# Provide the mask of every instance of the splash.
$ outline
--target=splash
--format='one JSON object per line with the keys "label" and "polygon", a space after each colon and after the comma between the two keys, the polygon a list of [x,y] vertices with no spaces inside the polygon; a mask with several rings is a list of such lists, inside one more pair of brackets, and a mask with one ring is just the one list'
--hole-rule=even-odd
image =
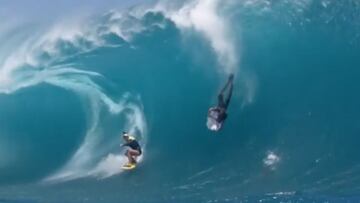
{"label": "splash", "polygon": [[281,160],[279,156],[272,151],[268,151],[265,158],[263,160],[264,165],[271,170],[276,170],[278,163],[279,165],[280,160]]}
{"label": "splash", "polygon": [[236,72],[239,64],[239,55],[234,36],[232,34],[229,23],[226,17],[220,14],[220,9],[223,2],[218,0],[198,0],[185,3],[179,8],[171,9],[171,4],[162,2],[155,7],[154,11],[159,11],[161,12],[175,23],[183,32],[192,31],[200,33],[208,40],[216,54],[219,62],[222,67],[222,71],[228,74]]}

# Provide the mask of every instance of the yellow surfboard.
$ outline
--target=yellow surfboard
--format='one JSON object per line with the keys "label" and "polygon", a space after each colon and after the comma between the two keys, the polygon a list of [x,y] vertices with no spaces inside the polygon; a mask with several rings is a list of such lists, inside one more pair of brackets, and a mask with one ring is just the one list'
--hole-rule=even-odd
{"label": "yellow surfboard", "polygon": [[130,170],[135,168],[136,166],[136,164],[130,164],[128,163],[124,165],[123,164],[122,169],[126,170]]}

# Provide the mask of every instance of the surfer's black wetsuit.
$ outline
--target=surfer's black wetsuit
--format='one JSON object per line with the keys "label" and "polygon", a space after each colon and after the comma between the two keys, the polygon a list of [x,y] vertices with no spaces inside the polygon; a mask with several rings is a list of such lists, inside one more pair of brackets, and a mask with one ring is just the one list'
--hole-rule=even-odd
{"label": "surfer's black wetsuit", "polygon": [[210,108],[208,115],[208,117],[210,117],[214,119],[218,122],[220,123],[224,121],[227,117],[226,109],[225,108],[216,106],[217,107]]}
{"label": "surfer's black wetsuit", "polygon": [[124,144],[123,146],[127,146],[134,150],[137,150],[141,156],[142,152],[141,147],[139,144],[136,140],[132,140],[129,142]]}
{"label": "surfer's black wetsuit", "polygon": [[[208,116],[215,119],[217,122],[221,123],[227,118],[227,114],[226,111],[229,105],[232,94],[233,86],[233,75],[230,75],[229,79],[227,83],[218,96],[218,102],[217,106],[214,107],[209,109],[209,111]],[[224,98],[224,94],[226,90],[229,86],[230,86],[228,95],[227,96],[225,100]]]}

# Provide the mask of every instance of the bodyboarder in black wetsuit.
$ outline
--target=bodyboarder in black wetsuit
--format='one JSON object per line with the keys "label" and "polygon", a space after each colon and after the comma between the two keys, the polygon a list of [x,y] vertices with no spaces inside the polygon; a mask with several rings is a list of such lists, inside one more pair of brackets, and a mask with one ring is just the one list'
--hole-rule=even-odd
{"label": "bodyboarder in black wetsuit", "polygon": [[[213,107],[212,107],[208,110],[207,121],[207,125],[208,129],[214,131],[218,131],[221,129],[224,122],[227,117],[227,113],[226,112],[229,105],[232,94],[233,86],[233,80],[234,76],[235,75],[231,74],[226,84],[219,94],[218,97],[218,102],[217,106]],[[226,98],[224,98],[224,93],[225,93],[227,89],[229,89]]]}

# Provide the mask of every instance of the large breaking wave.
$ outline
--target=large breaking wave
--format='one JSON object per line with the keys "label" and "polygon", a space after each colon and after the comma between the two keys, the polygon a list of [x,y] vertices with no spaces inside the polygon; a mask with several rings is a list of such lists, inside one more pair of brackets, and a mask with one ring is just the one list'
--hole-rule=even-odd
{"label": "large breaking wave", "polygon": [[[36,159],[30,155],[39,155],[35,148],[28,157],[15,147],[24,148],[35,143],[25,143],[16,137],[21,134],[10,124],[27,112],[2,111],[13,119],[5,124],[0,139],[0,170],[12,175],[8,183],[17,182],[65,183],[72,187],[72,181],[94,181],[98,184],[116,184],[121,165],[126,161],[121,148],[119,135],[122,130],[127,130],[137,136],[145,150],[139,169],[133,173],[124,173],[121,180],[130,182],[128,187],[121,187],[129,201],[158,200],[155,196],[161,194],[163,201],[182,200],[197,200],[206,202],[231,201],[236,202],[243,198],[252,200],[251,194],[262,201],[292,198],[297,195],[332,194],[341,187],[340,194],[352,194],[357,191],[359,171],[356,157],[350,160],[344,160],[348,155],[356,153],[356,115],[355,104],[358,98],[350,97],[355,86],[349,84],[352,77],[358,73],[354,67],[359,63],[355,59],[359,36],[359,3],[355,1],[338,2],[326,0],[319,1],[305,0],[288,1],[248,0],[191,0],[185,1],[159,1],[150,5],[140,5],[124,10],[113,9],[101,14],[83,15],[59,18],[51,23],[30,23],[9,22],[0,25],[0,93],[3,101],[9,98],[18,101],[22,92],[44,88],[49,88],[47,95],[35,91],[31,95],[37,98],[33,108],[42,108],[43,100],[64,91],[68,97],[53,105],[66,113],[63,119],[65,129],[74,128],[75,135],[60,134],[57,145],[69,146],[60,140],[74,140],[73,147],[66,148],[67,152],[51,151],[51,135],[45,135],[38,146],[46,148],[51,156],[43,159],[42,168],[47,168],[35,176],[29,174],[26,180],[21,178],[31,169],[19,167],[17,163]],[[217,92],[229,73],[236,73],[236,85],[228,119],[223,131],[216,136],[206,131],[204,118],[208,107],[214,104]],[[83,108],[81,116],[85,123],[65,124],[76,111]],[[113,190],[104,192],[114,203],[120,197]],[[42,119],[40,128],[47,127],[54,131],[59,130]],[[38,111],[50,120],[59,114]],[[334,91],[349,99],[338,100],[331,95]],[[137,197],[132,188],[143,191],[144,197]],[[339,73],[338,65],[350,67],[346,71]],[[336,146],[339,140],[346,150],[342,152]],[[338,48],[344,51],[343,55],[332,51]],[[2,109],[12,108],[9,101]],[[36,137],[35,133],[28,132],[30,137]],[[17,124],[27,130],[29,126]],[[76,106],[76,101],[80,101],[81,106]],[[352,102],[347,110],[347,102]],[[152,187],[156,183],[160,188]],[[60,184],[50,184],[54,187]]]}

